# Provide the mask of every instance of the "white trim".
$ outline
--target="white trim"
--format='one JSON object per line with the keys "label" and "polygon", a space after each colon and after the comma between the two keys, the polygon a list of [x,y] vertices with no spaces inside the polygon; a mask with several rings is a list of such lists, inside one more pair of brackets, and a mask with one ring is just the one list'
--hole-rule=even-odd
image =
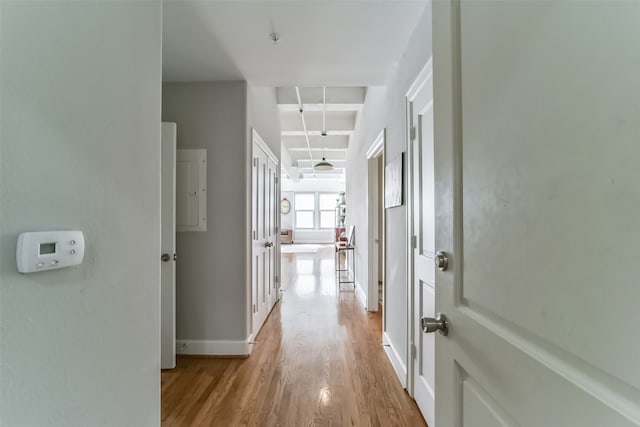
{"label": "white trim", "polygon": [[[386,233],[385,229],[384,218],[381,218],[378,212],[379,205],[384,203],[378,198],[379,174],[383,174],[382,185],[384,189],[384,180],[386,128],[383,128],[371,145],[366,154],[367,162],[367,224],[368,244],[366,257],[367,257],[368,304],[367,309],[373,312],[377,312],[379,307],[378,282],[378,264],[383,263],[383,275],[384,273],[384,252],[381,260],[379,258],[377,248],[379,244],[384,244],[384,236],[378,234],[378,226],[381,222],[382,228],[382,233]],[[382,168],[378,167],[378,157],[382,157]],[[378,245],[376,245],[375,238],[377,234],[378,236]],[[385,213],[383,208],[383,217]]]}
{"label": "white trim", "polygon": [[432,56],[431,56],[420,72],[407,92],[406,96],[409,100],[413,100],[431,76],[433,72]]}
{"label": "white trim", "polygon": [[414,314],[413,257],[413,204],[413,159],[411,147],[411,137],[412,117],[411,106],[408,96],[405,100],[405,118],[406,164],[406,175],[407,179],[406,192],[406,203],[407,207],[406,211],[407,257],[406,263],[407,291],[407,298],[406,302],[407,308],[406,352],[407,356],[407,368],[405,378],[406,388],[409,395],[413,397],[414,393],[414,383],[413,378],[414,364],[414,360],[411,356],[412,350],[414,332],[413,323]]}
{"label": "white trim", "polygon": [[356,280],[354,291],[356,295],[357,299],[360,303],[362,305],[363,309],[367,309],[367,296],[363,289],[362,288],[359,282]]}
{"label": "white trim", "polygon": [[250,354],[253,346],[253,339],[251,335],[247,340],[240,341],[222,340],[177,340],[177,354],[192,355],[232,356],[246,356]]}
{"label": "white trim", "polygon": [[386,333],[383,333],[383,343],[384,349],[395,371],[397,376],[401,383],[402,387],[406,389],[407,385],[406,378],[407,380],[407,370],[406,366],[403,362],[402,359]]}
{"label": "white trim", "polygon": [[372,159],[378,157],[383,153],[384,148],[384,144],[386,133],[386,128],[384,128],[378,135],[369,148],[366,153],[366,159]]}
{"label": "white trim", "polygon": [[431,56],[412,84],[406,95],[405,106],[405,129],[407,177],[407,208],[406,212],[407,226],[407,308],[407,360],[408,370],[406,370],[406,386],[408,394],[413,397],[414,395],[414,383],[415,359],[411,357],[416,331],[417,322],[415,322],[414,287],[413,239],[414,231],[413,225],[414,221],[413,180],[413,159],[411,147],[411,130],[413,126],[412,119],[411,103],[415,98],[427,82],[432,78],[433,70],[432,58]]}
{"label": "white trim", "polygon": [[260,136],[254,128],[252,128],[252,135],[253,143],[257,144],[273,162],[274,162],[276,166],[279,165],[279,159],[272,151]]}

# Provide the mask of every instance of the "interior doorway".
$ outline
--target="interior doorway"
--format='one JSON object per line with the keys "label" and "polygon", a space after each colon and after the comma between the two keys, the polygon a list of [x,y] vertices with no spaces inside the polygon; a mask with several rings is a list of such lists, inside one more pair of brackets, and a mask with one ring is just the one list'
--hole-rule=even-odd
{"label": "interior doorway", "polygon": [[278,180],[278,159],[254,129],[253,131],[252,196],[252,262],[251,303],[250,307],[252,315],[251,339],[255,338],[275,304],[279,299],[278,283],[279,255],[278,225],[280,221],[279,208],[277,201],[279,197]]}
{"label": "interior doorway", "polygon": [[368,234],[368,288],[367,309],[374,312],[381,311],[383,323],[383,332],[385,327],[384,305],[385,297],[385,258],[386,254],[385,247],[385,217],[383,204],[384,184],[385,146],[385,139],[386,131],[383,129],[374,140],[366,154],[368,161]]}

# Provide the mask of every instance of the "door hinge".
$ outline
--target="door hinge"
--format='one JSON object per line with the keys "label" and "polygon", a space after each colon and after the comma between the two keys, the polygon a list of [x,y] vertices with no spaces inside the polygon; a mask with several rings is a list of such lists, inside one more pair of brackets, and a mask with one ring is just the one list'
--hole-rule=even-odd
{"label": "door hinge", "polygon": [[275,184],[278,184],[279,182],[279,178],[277,177],[275,177]]}
{"label": "door hinge", "polygon": [[417,237],[416,235],[412,235],[411,238],[411,245],[412,249],[416,249],[417,247]]}
{"label": "door hinge", "polygon": [[259,160],[256,156],[253,160],[253,165],[254,167],[258,166],[258,160]]}
{"label": "door hinge", "polygon": [[257,233],[254,229],[252,232],[253,238],[253,240],[257,240]]}
{"label": "door hinge", "polygon": [[256,313],[256,304],[253,304],[253,313]]}
{"label": "door hinge", "polygon": [[411,141],[415,140],[416,136],[416,127],[414,126],[413,125],[410,129],[410,139]]}
{"label": "door hinge", "polygon": [[415,345],[416,344],[411,344],[411,357],[414,359],[418,358],[417,357],[417,349]]}

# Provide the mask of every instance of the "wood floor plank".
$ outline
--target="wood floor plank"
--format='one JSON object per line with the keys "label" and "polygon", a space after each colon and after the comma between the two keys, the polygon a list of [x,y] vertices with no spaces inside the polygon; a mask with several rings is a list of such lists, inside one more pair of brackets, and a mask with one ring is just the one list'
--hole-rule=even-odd
{"label": "wood floor plank", "polygon": [[353,291],[348,286],[338,289],[335,279],[332,247],[319,249],[317,254],[284,254],[282,262],[282,277],[287,279],[281,301],[276,305],[257,338],[250,358],[240,359],[178,357],[176,369],[161,371],[162,426],[258,426],[262,427],[343,426],[426,426],[415,403],[402,388],[381,345],[381,315],[365,311],[358,302]]}

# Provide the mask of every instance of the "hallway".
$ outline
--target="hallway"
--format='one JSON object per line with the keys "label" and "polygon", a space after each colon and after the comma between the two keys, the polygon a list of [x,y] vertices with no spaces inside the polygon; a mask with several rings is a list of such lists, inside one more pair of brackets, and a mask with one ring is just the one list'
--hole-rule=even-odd
{"label": "hallway", "polygon": [[317,253],[283,254],[282,259],[283,289],[281,303],[277,304],[258,336],[251,356],[247,359],[195,358],[179,357],[177,369],[162,372],[162,426],[193,426],[198,425],[237,426],[245,425],[264,426],[425,426],[416,404],[402,388],[381,346],[381,324],[379,314],[363,310],[348,285],[339,293],[335,281],[333,247],[328,246],[319,248]]}

